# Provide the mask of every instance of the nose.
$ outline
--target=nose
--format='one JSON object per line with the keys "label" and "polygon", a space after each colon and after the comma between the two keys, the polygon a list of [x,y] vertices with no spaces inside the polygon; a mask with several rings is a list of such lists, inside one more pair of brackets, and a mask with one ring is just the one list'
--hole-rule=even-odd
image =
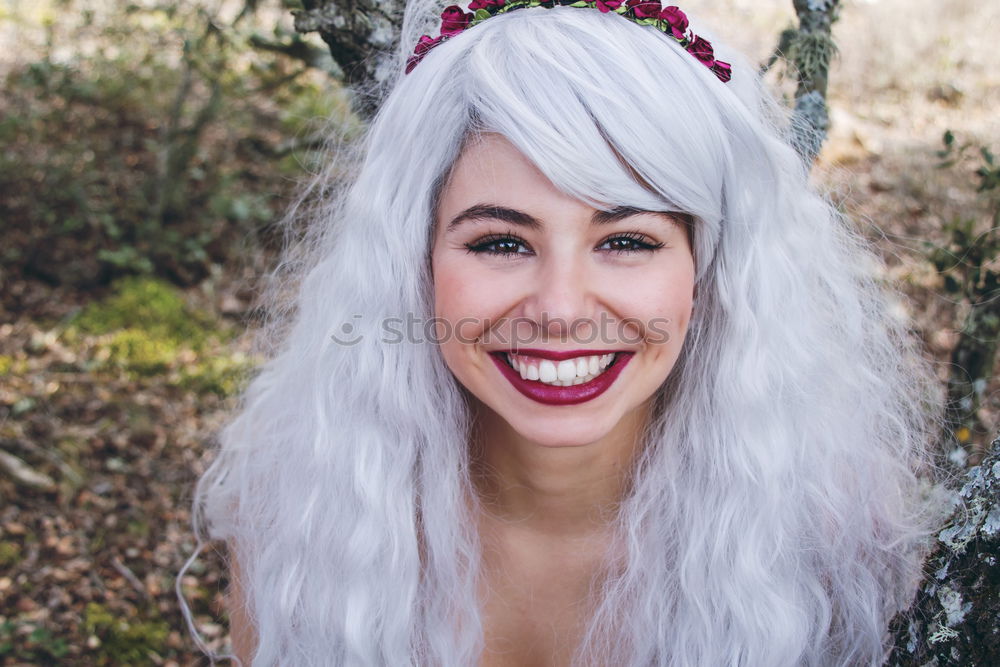
{"label": "nose", "polygon": [[582,323],[594,321],[596,298],[592,288],[594,276],[589,269],[585,258],[571,256],[567,253],[551,254],[539,261],[532,292],[525,302],[523,312],[524,317],[535,323],[540,331],[549,338],[567,340],[580,328]]}

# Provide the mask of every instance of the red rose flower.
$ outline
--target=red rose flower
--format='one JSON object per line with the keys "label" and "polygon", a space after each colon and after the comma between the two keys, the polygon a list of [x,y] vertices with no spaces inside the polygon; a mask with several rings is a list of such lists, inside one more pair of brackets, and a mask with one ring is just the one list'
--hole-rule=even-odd
{"label": "red rose flower", "polygon": [[731,64],[722,61],[716,60],[711,69],[722,82],[728,82],[731,78]]}
{"label": "red rose flower", "polygon": [[472,13],[464,12],[461,8],[456,5],[452,5],[443,10],[441,17],[442,22],[441,29],[441,35],[450,36],[460,33],[467,28],[473,17]]}
{"label": "red rose flower", "polygon": [[649,1],[651,0],[628,0],[627,6],[637,18],[658,18],[662,8],[659,0]]}
{"label": "red rose flower", "polygon": [[711,67],[714,63],[714,51],[711,43],[699,36],[695,36],[694,40],[685,49],[704,64]]}
{"label": "red rose flower", "polygon": [[659,15],[660,19],[665,21],[670,25],[673,36],[678,39],[682,39],[688,28],[689,23],[685,13],[675,6],[668,6],[661,11]]}
{"label": "red rose flower", "polygon": [[414,54],[407,59],[405,73],[409,74],[431,49],[442,41],[443,37],[432,38],[428,35],[422,35],[419,39],[417,44],[414,49]]}
{"label": "red rose flower", "polygon": [[442,36],[432,38],[428,35],[422,35],[419,39],[414,51],[415,56],[423,56],[432,48],[442,41]]}
{"label": "red rose flower", "polygon": [[[689,32],[689,21],[685,13],[675,6],[663,6],[659,0],[596,0],[580,4],[595,7],[603,13],[621,10],[623,4],[626,9],[626,17],[632,19],[641,24],[652,24],[671,35],[693,56],[710,69],[723,83],[731,80],[732,68],[729,63],[715,60],[714,49],[709,41]],[[466,30],[475,20],[475,14],[465,11],[457,5],[451,5],[444,9],[441,15],[440,36],[432,38],[428,35],[421,36],[411,56],[406,61],[405,73],[410,73],[429,51],[443,41]],[[475,11],[484,10],[491,16],[497,14],[499,9],[504,8],[511,10],[531,6],[548,7],[577,4],[577,0],[532,0],[528,2],[520,0],[469,0],[468,9]]]}

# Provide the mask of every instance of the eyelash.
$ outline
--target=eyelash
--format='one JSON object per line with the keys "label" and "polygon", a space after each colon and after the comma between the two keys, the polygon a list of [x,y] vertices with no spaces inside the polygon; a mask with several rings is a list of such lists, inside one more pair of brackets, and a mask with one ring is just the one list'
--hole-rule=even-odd
{"label": "eyelash", "polygon": [[[486,254],[498,256],[509,256],[524,254],[514,250],[503,251],[489,248],[501,243],[512,243],[522,245],[526,245],[522,239],[509,234],[488,234],[474,242],[464,244],[469,253],[478,254]],[[603,240],[598,246],[602,246],[610,242],[624,240],[631,242],[634,247],[626,248],[609,249],[608,252],[619,254],[630,254],[638,252],[652,252],[664,247],[664,242],[649,242],[644,234],[636,231],[631,231],[617,234]]]}

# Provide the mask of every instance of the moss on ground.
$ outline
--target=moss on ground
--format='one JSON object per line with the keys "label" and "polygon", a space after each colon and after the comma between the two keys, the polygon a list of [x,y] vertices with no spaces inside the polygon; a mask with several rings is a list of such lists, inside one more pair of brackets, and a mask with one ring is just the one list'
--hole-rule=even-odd
{"label": "moss on ground", "polygon": [[0,567],[6,568],[11,567],[18,563],[21,557],[21,548],[18,543],[10,541],[4,541],[0,543]]}
{"label": "moss on ground", "polygon": [[110,296],[91,304],[74,320],[73,325],[85,334],[98,335],[112,334],[125,330],[140,330],[146,332],[150,339],[180,341],[196,347],[202,345],[215,329],[211,316],[189,307],[178,289],[161,280],[148,277],[129,277],[116,283],[114,291]]}
{"label": "moss on ground", "polygon": [[252,367],[251,359],[225,346],[232,338],[232,330],[213,317],[188,305],[179,289],[163,281],[148,277],[133,277],[119,281],[109,296],[86,307],[72,322],[64,337],[71,345],[91,338],[94,350],[93,359],[98,369],[116,369],[136,378],[170,375],[181,387],[201,393],[210,392],[225,396],[236,393]]}
{"label": "moss on ground", "polygon": [[134,665],[157,664],[156,659],[159,654],[166,653],[166,644],[170,630],[169,625],[157,616],[146,620],[126,619],[117,616],[105,607],[96,603],[88,603],[84,615],[84,624],[86,632],[97,639],[93,657],[98,665]]}

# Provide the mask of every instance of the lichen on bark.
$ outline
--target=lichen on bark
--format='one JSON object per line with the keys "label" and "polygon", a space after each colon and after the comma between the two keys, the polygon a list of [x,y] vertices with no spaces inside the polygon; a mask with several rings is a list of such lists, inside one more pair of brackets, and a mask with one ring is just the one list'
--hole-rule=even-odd
{"label": "lichen on bark", "polygon": [[990,667],[1000,664],[1000,436],[980,465],[968,471],[961,489],[955,493],[953,512],[939,532],[931,554],[925,564],[925,578],[910,609],[896,618],[890,628],[895,645],[887,663],[891,667]]}

